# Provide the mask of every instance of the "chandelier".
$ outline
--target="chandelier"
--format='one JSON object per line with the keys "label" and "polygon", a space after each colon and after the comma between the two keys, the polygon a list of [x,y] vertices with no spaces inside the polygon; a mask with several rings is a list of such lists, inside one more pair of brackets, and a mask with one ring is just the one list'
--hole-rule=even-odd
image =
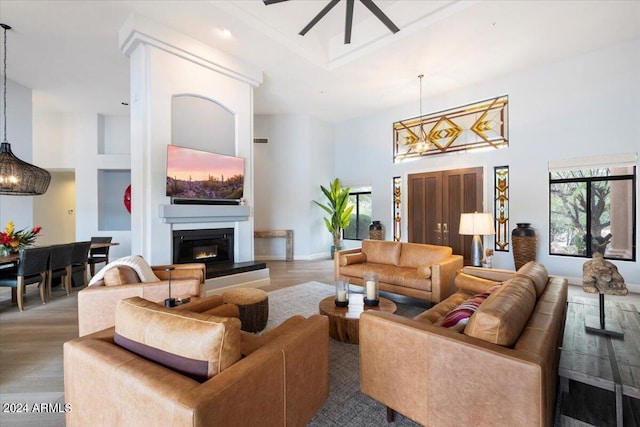
{"label": "chandelier", "polygon": [[27,196],[44,194],[46,191],[50,182],[51,176],[49,172],[43,169],[23,161],[14,155],[11,150],[11,146],[7,139],[7,112],[6,108],[7,102],[7,75],[6,71],[7,67],[7,41],[6,39],[7,31],[12,28],[8,25],[0,23],[4,31],[3,79],[3,141],[0,145],[0,195],[20,195]]}

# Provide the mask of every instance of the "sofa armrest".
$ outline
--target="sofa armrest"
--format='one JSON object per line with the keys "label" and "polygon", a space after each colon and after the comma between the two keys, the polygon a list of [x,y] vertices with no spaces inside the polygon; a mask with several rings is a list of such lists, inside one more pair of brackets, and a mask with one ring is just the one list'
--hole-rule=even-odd
{"label": "sofa armrest", "polygon": [[431,278],[432,294],[431,301],[435,303],[441,302],[449,296],[456,292],[456,288],[454,282],[457,271],[463,267],[464,261],[463,257],[460,255],[452,255],[432,264],[431,269]]}
{"label": "sofa armrest", "polygon": [[360,379],[362,392],[419,423],[425,425],[449,425],[453,419],[459,425],[486,425],[488,413],[480,408],[489,408],[495,425],[542,426],[548,421],[541,416],[542,398],[544,392],[542,358],[531,354],[487,343],[450,330],[388,313],[368,311],[360,316]]}
{"label": "sofa armrest", "polygon": [[461,269],[463,273],[481,278],[498,282],[503,282],[513,277],[515,273],[515,271],[500,269],[485,268],[481,267],[466,266]]}
{"label": "sofa armrest", "polygon": [[285,425],[285,418],[283,353],[275,350],[262,352],[260,357],[243,359],[209,380],[201,384],[189,378],[135,355],[113,344],[113,331],[109,334],[100,333],[64,343],[64,377],[65,401],[72,405],[72,411],[66,414],[66,425],[71,426],[98,425],[185,425],[194,426],[217,425]]}
{"label": "sofa armrest", "polygon": [[153,266],[151,267],[157,277],[161,280],[168,280],[170,274],[165,270],[170,267],[175,268],[171,273],[172,280],[177,279],[198,279],[201,283],[205,283],[206,273],[206,267],[204,263],[186,263],[184,264],[173,264]]}
{"label": "sofa armrest", "polygon": [[337,280],[341,274],[339,273],[340,269],[339,260],[341,255],[354,254],[361,253],[361,248],[354,248],[352,249],[348,249],[337,251],[334,254],[334,278]]}
{"label": "sofa armrest", "polygon": [[[118,302],[123,299],[136,296],[155,302],[161,302],[168,297],[168,280],[158,282],[152,282],[129,284],[114,286],[89,286],[78,292],[78,314],[79,336],[83,336],[115,325],[115,309]],[[182,297],[203,296],[205,286],[195,279],[187,280],[172,280],[171,284],[172,296],[178,298]]]}

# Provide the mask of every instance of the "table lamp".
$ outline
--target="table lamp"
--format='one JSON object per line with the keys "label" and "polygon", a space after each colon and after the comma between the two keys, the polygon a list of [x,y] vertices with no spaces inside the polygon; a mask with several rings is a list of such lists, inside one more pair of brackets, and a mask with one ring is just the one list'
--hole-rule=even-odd
{"label": "table lamp", "polygon": [[473,266],[481,266],[481,260],[483,256],[483,244],[480,235],[491,235],[495,233],[494,222],[493,217],[491,213],[481,213],[476,212],[472,213],[462,213],[460,219],[459,230],[459,234],[464,235],[472,235],[473,237],[471,249],[471,260]]}

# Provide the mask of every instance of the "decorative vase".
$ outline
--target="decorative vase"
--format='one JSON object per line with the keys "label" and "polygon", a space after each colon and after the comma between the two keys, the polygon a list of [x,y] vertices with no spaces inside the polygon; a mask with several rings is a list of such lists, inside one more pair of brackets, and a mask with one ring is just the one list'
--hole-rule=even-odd
{"label": "decorative vase", "polygon": [[532,228],[530,223],[517,223],[517,227],[512,230],[512,243],[514,260],[516,271],[525,264],[530,261],[536,261],[537,237],[536,232],[534,228]]}
{"label": "decorative vase", "polygon": [[376,220],[375,219],[369,227],[369,239],[374,240],[384,240],[384,228],[380,221]]}

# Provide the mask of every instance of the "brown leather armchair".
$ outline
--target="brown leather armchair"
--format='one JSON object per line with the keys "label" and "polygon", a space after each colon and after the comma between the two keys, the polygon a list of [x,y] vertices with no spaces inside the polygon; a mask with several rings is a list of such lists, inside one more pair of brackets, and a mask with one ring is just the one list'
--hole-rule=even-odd
{"label": "brown leather armchair", "polygon": [[[305,426],[328,398],[328,375],[329,351],[328,320],[325,316],[315,315],[306,319],[297,317],[286,322],[269,335],[269,340],[252,341],[251,352],[204,382],[199,382],[174,370],[140,356],[116,344],[114,338],[117,326],[64,343],[64,378],[65,400],[73,409],[66,414],[66,426],[147,425],[195,426]],[[241,331],[243,341],[251,335]]]}
{"label": "brown leather armchair", "polygon": [[[147,282],[141,283],[135,271],[129,267],[120,266],[112,268],[111,274],[105,273],[105,278],[92,285],[85,288],[78,292],[78,309],[79,337],[111,327],[115,324],[115,309],[118,302],[123,299],[136,296],[155,302],[162,302],[167,298],[169,293],[167,268],[172,267],[176,268],[171,272],[171,289],[172,297],[180,298],[191,297],[205,297],[205,265],[201,263],[190,263],[188,264],[179,264],[150,266],[154,273],[160,280],[155,282]],[[224,303],[221,296],[218,301],[220,306]],[[109,283],[110,279],[116,283]],[[208,302],[215,303],[215,299]]]}

